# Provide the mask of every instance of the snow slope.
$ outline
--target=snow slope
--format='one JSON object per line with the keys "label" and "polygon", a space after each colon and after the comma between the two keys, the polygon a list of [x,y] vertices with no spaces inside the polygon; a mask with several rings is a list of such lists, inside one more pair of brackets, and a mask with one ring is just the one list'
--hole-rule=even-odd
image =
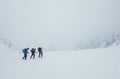
{"label": "snow slope", "polygon": [[29,59],[30,53],[27,61],[21,60],[21,59],[23,55],[17,51],[11,50],[4,46],[5,45],[0,44],[0,55],[0,79],[120,79],[120,47],[114,47],[98,49],[94,49],[75,51],[48,51],[44,52],[44,57],[41,59],[36,58],[35,60],[31,60]]}

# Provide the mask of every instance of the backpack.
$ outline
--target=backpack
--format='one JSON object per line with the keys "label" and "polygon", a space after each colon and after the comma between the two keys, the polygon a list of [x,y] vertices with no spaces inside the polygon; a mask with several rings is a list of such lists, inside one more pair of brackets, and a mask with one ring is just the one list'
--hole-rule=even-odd
{"label": "backpack", "polygon": [[31,50],[32,54],[34,51],[34,54],[36,50],[37,49],[33,48]]}
{"label": "backpack", "polygon": [[29,51],[25,48],[23,49],[22,50],[23,53],[27,53]]}
{"label": "backpack", "polygon": [[40,48],[39,46],[38,51],[41,52],[42,50],[41,46]]}
{"label": "backpack", "polygon": [[25,49],[22,49],[22,52],[25,53]]}

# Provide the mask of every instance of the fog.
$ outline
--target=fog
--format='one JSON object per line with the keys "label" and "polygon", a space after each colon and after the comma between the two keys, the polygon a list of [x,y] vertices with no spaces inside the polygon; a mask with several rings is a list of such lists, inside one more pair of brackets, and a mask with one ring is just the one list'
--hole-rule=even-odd
{"label": "fog", "polygon": [[0,32],[8,39],[13,43],[18,46],[20,47],[43,46],[45,49],[50,50],[54,50],[71,49],[75,46],[74,45],[80,42],[84,42],[88,41],[97,36],[102,35],[108,34],[114,32],[120,32],[120,0],[0,0]]}

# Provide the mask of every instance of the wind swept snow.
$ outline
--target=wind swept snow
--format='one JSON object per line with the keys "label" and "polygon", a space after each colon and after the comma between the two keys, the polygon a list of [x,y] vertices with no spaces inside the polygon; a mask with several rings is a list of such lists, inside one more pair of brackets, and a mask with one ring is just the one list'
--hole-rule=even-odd
{"label": "wind swept snow", "polygon": [[98,49],[94,49],[75,51],[48,51],[44,52],[44,55],[42,59],[37,58],[30,60],[30,53],[29,53],[27,61],[21,59],[23,55],[23,54],[16,51],[12,51],[12,52],[3,46],[0,46],[0,68],[0,79],[120,79],[120,61],[119,63],[120,57],[120,47],[114,47]]}

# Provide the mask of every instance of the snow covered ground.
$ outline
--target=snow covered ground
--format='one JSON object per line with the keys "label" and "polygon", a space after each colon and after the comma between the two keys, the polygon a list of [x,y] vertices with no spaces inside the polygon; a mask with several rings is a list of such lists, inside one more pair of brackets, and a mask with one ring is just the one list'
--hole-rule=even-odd
{"label": "snow covered ground", "polygon": [[30,55],[30,53],[29,53],[27,61],[21,60],[23,54],[18,52],[19,51],[12,50],[1,44],[0,45],[0,79],[120,79],[120,47],[113,47],[98,49],[81,50],[77,51],[48,51],[44,52],[44,55],[42,59],[40,59],[36,57],[36,59],[32,60],[29,59]]}

